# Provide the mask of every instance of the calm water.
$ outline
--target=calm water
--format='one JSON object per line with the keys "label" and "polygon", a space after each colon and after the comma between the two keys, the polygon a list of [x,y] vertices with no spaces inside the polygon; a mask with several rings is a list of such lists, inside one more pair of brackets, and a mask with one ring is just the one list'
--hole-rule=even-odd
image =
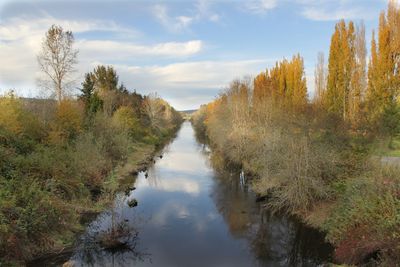
{"label": "calm water", "polygon": [[[273,216],[262,210],[255,201],[255,197],[246,184],[246,179],[240,172],[233,170],[215,172],[210,163],[210,152],[207,147],[197,142],[191,124],[185,121],[174,142],[164,149],[162,158],[157,159],[156,163],[148,169],[148,174],[140,173],[134,183],[136,189],[127,194],[121,194],[116,197],[114,212],[105,212],[90,224],[86,232],[82,237],[71,259],[81,266],[229,266],[315,266],[330,260],[331,247],[323,242],[323,237],[317,232],[303,226],[292,219],[281,216]],[[110,229],[113,220],[115,225],[123,224],[131,229],[130,235],[122,239],[129,245],[124,250],[108,251],[100,248],[95,241],[99,234]],[[134,198],[138,200],[138,207],[131,208],[127,205],[127,201]]]}

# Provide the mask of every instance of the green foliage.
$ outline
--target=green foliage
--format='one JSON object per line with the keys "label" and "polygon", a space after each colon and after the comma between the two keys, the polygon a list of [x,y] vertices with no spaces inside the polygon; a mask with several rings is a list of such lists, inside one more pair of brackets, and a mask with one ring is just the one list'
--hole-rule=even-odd
{"label": "green foliage", "polygon": [[126,131],[134,140],[139,140],[144,134],[143,127],[138,119],[137,116],[132,108],[126,106],[122,106],[118,109],[117,109],[113,116],[113,122],[115,126],[116,127],[122,131]]}
{"label": "green foliage", "polygon": [[82,85],[80,100],[84,103],[85,109],[86,114],[89,115],[93,114],[100,110],[101,110],[103,103],[96,92],[95,91],[95,79],[93,75],[94,74],[88,73],[85,75],[85,79]]}
{"label": "green foliage", "polygon": [[337,257],[342,261],[349,263],[356,263],[363,259],[368,253],[372,253],[378,250],[385,254],[399,255],[400,249],[399,243],[400,239],[400,199],[398,193],[400,189],[399,184],[400,170],[394,167],[377,164],[371,164],[361,177],[345,180],[335,186],[338,195],[334,210],[330,216],[323,225],[323,229],[327,232],[327,239],[338,246],[337,253]]}
{"label": "green foliage", "polygon": [[400,131],[400,109],[397,103],[392,102],[385,108],[381,121],[383,133],[390,137],[389,148],[392,148],[393,144],[392,143],[393,138],[394,138],[399,135]]}
{"label": "green foliage", "polygon": [[16,177],[10,180],[0,177],[1,190],[0,191],[0,255],[10,258],[23,259],[28,259],[41,249],[46,248],[51,248],[55,240],[49,235],[65,230],[65,226],[74,222],[72,210],[69,210],[37,181],[33,180],[28,183],[23,177]]}

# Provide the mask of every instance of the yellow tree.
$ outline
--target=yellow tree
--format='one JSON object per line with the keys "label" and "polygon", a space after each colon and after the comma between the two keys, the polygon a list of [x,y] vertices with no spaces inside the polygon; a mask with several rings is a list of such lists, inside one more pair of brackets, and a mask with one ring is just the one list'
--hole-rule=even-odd
{"label": "yellow tree", "polygon": [[363,97],[364,97],[367,85],[366,74],[366,59],[367,53],[365,41],[365,27],[363,23],[362,23],[356,27],[356,31],[354,47],[354,64],[353,68],[351,72],[351,77],[349,97],[349,119],[354,126],[358,126],[360,124],[362,108]]}
{"label": "yellow tree", "polygon": [[291,102],[294,107],[300,107],[304,106],[307,102],[307,90],[305,74],[304,67],[304,61],[302,57],[298,54],[299,55],[293,56],[292,61],[289,66],[289,80],[288,84],[291,84],[292,88],[291,89]]}
{"label": "yellow tree", "polygon": [[336,24],[335,31],[332,36],[329,56],[326,101],[328,110],[341,116],[345,119],[349,118],[350,108],[349,99],[352,94],[351,89],[351,83],[353,74],[355,67],[355,28],[353,22],[349,22],[347,26],[344,20],[343,20]]}
{"label": "yellow tree", "polygon": [[368,116],[371,122],[374,124],[378,123],[384,114],[385,110],[398,101],[400,86],[400,9],[395,1],[390,1],[388,7],[387,13],[382,12],[380,16],[378,34],[378,45],[373,37],[371,48],[371,55],[368,73],[368,84],[367,99]]}
{"label": "yellow tree", "polygon": [[320,106],[323,106],[324,96],[326,92],[326,80],[327,76],[326,73],[325,60],[324,53],[319,51],[317,59],[317,63],[315,67],[314,76],[315,90],[314,99],[314,103]]}

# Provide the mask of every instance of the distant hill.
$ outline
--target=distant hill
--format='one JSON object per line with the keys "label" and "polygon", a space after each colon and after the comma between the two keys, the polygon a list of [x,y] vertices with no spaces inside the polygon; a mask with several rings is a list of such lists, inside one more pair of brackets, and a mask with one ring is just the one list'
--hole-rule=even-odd
{"label": "distant hill", "polygon": [[181,113],[188,114],[188,115],[192,114],[198,110],[196,109],[192,109],[194,110],[186,110],[178,111]]}
{"label": "distant hill", "polygon": [[192,115],[194,115],[192,114],[198,110],[181,110],[183,111],[179,111],[182,116],[184,120],[190,120]]}

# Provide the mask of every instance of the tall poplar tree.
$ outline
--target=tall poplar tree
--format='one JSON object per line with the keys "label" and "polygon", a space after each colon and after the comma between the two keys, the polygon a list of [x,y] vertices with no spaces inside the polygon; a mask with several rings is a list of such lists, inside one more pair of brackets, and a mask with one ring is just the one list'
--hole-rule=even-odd
{"label": "tall poplar tree", "polygon": [[341,116],[346,120],[350,117],[349,115],[351,111],[350,106],[350,99],[352,94],[352,89],[351,85],[356,62],[355,51],[356,36],[355,31],[354,23],[350,21],[347,26],[344,20],[343,20],[336,24],[335,31],[332,36],[329,56],[326,101],[328,110]]}
{"label": "tall poplar tree", "polygon": [[375,36],[373,37],[371,45],[371,55],[368,73],[368,90],[366,95],[368,115],[370,121],[374,126],[384,120],[385,111],[397,105],[399,100],[400,84],[400,9],[395,1],[390,1],[387,12],[382,12],[379,19],[378,38],[378,44],[376,44]]}

